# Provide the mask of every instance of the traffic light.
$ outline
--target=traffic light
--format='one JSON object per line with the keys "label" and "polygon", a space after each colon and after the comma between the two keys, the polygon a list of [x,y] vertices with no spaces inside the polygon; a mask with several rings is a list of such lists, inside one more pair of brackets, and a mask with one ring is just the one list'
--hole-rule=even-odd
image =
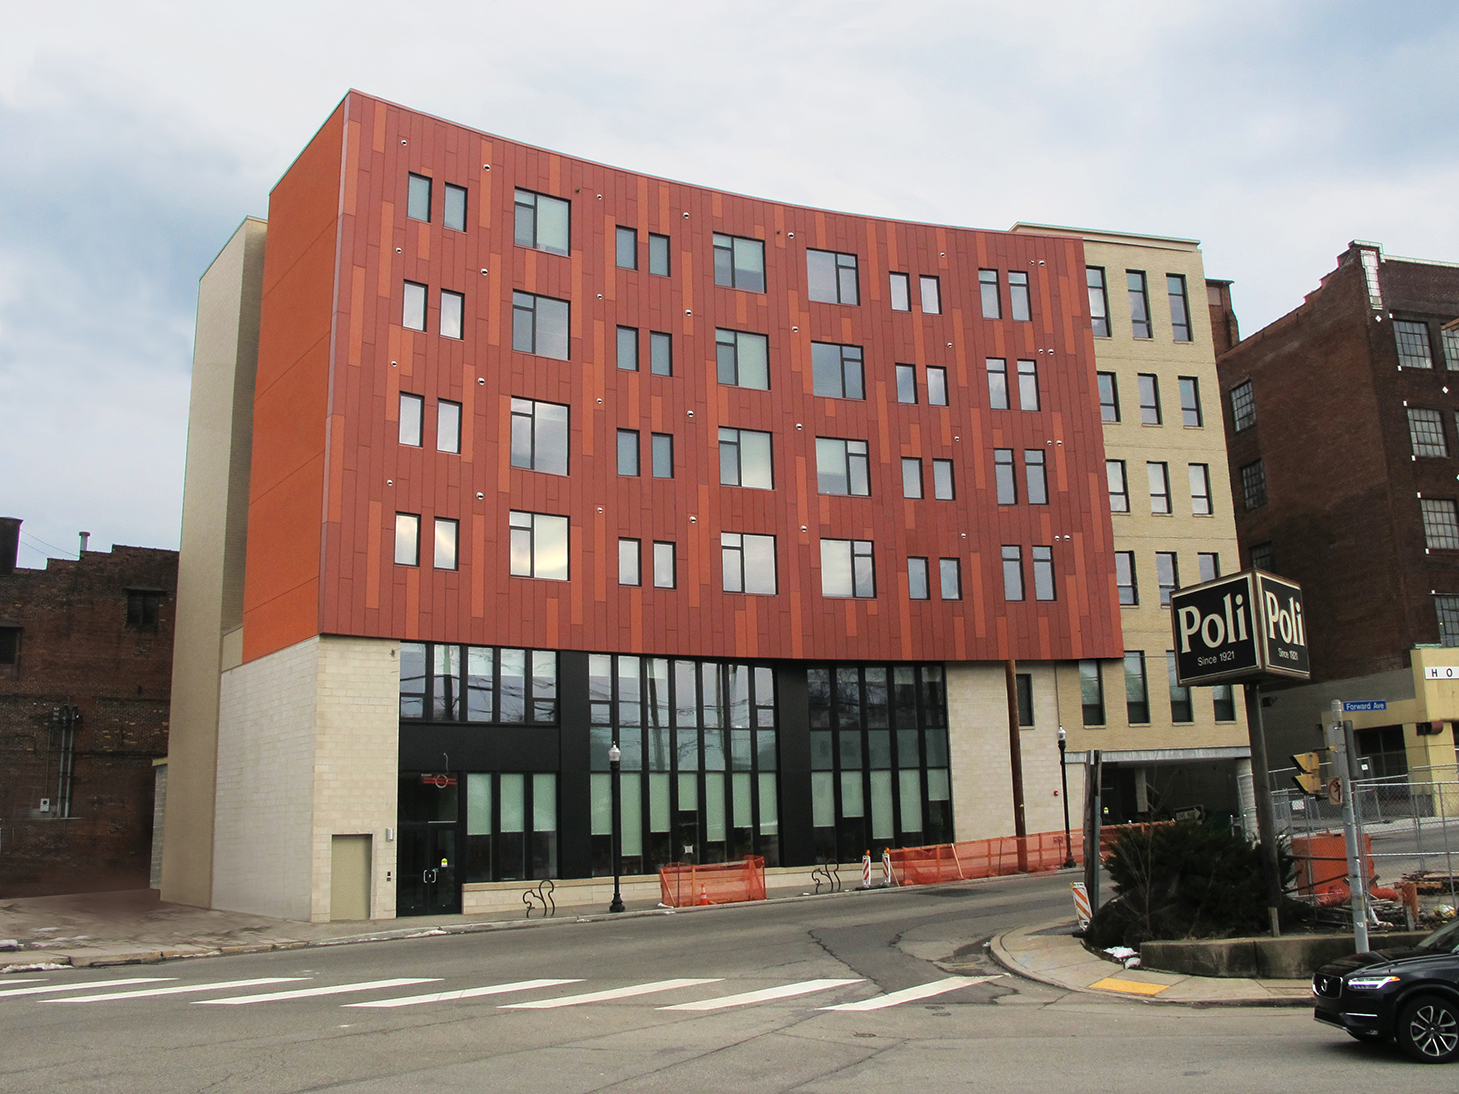
{"label": "traffic light", "polygon": [[1318,752],[1308,752],[1290,756],[1291,760],[1298,770],[1292,777],[1293,781],[1298,788],[1306,794],[1319,797],[1326,791],[1320,773],[1320,758]]}

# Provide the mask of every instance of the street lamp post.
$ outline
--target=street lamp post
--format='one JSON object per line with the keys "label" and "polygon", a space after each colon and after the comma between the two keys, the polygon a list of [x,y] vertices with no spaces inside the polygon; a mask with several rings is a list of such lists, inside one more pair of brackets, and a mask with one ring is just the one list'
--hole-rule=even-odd
{"label": "street lamp post", "polygon": [[611,838],[614,891],[612,901],[608,909],[610,913],[620,913],[626,910],[621,897],[620,881],[621,871],[621,805],[620,772],[621,751],[615,739],[608,752],[611,777],[611,805],[612,819]]}
{"label": "street lamp post", "polygon": [[1066,759],[1066,732],[1061,724],[1058,728],[1058,736],[1057,740],[1060,759],[1066,853],[1066,858],[1062,868],[1072,868],[1076,865],[1072,852],[1068,795],[1068,789]]}

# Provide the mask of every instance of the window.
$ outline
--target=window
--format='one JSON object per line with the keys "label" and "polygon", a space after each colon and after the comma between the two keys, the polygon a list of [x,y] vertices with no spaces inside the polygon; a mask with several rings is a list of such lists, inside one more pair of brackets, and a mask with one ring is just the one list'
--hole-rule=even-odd
{"label": "window", "polygon": [[873,545],[868,541],[821,539],[821,572],[823,597],[839,597],[871,598],[875,596]]}
{"label": "window", "polygon": [[568,519],[564,516],[511,511],[509,515],[510,535],[510,575],[562,581],[568,580]]}
{"label": "window", "polygon": [[426,330],[426,301],[427,287],[423,284],[405,281],[403,291],[402,325],[408,329],[422,331]]}
{"label": "window", "polygon": [[1031,555],[1034,581],[1035,601],[1052,601],[1056,599],[1054,574],[1051,546],[1036,546],[1031,547]]}
{"label": "window", "polygon": [[910,279],[908,273],[891,272],[890,276],[890,303],[892,310],[905,311],[910,311]]}
{"label": "window", "polygon": [[1169,650],[1167,654],[1167,672],[1172,723],[1188,723],[1193,721],[1193,705],[1191,699],[1190,688],[1179,685],[1175,651]]}
{"label": "window", "polygon": [[903,457],[901,463],[904,498],[913,499],[919,499],[923,498],[922,462],[920,458]]}
{"label": "window", "polygon": [[921,309],[924,314],[940,314],[940,279],[936,276],[924,276],[919,277],[921,301]]}
{"label": "window", "polygon": [[1167,463],[1159,462],[1147,462],[1147,473],[1149,484],[1151,508],[1152,514],[1168,514],[1172,513]]}
{"label": "window", "polygon": [[1020,405],[1020,410],[1031,411],[1037,411],[1039,407],[1039,393],[1036,362],[1032,360],[1019,360],[1017,364]]}
{"label": "window", "polygon": [[440,334],[444,337],[460,339],[463,335],[464,295],[459,293],[442,289],[440,295]]}
{"label": "window", "polygon": [[1028,504],[1048,504],[1046,469],[1046,454],[1042,449],[1024,450],[1025,464],[1026,496]]}
{"label": "window", "polygon": [[[157,630],[160,619],[160,606],[163,593],[159,590],[131,589],[127,591],[127,603],[126,626],[130,629],[149,631]],[[14,642],[18,645],[20,628],[5,628],[14,633]],[[8,662],[0,662],[14,664],[14,659]]]}
{"label": "window", "polygon": [[1431,369],[1433,364],[1427,323],[1417,321],[1394,320],[1393,325],[1399,358],[1400,367]]}
{"label": "window", "polygon": [[618,584],[628,586],[641,586],[641,541],[635,538],[618,538]]}
{"label": "window", "polygon": [[[22,628],[10,626],[0,626],[0,665],[17,665],[19,658],[19,653]],[[924,590],[926,577],[925,568],[925,560],[923,560],[924,569],[923,574]]]}
{"label": "window", "polygon": [[438,451],[449,453],[459,453],[461,449],[461,403],[439,399],[437,407],[437,433],[436,446]]}
{"label": "window", "polygon": [[909,598],[915,600],[930,600],[928,562],[926,557],[908,557],[908,576]]}
{"label": "window", "polygon": [[1169,297],[1173,336],[1175,342],[1192,342],[1192,335],[1186,288],[1186,281],[1184,275],[1173,275],[1167,274],[1167,292]]}
{"label": "window", "polygon": [[952,500],[954,496],[953,469],[953,461],[944,459],[932,460],[934,480],[934,498],[938,500]]}
{"label": "window", "polygon": [[619,326],[617,330],[616,364],[619,369],[633,371],[639,371],[639,333],[636,328]]}
{"label": "window", "polygon": [[651,439],[652,477],[657,478],[674,478],[673,436],[669,434],[653,433]]}
{"label": "window", "polygon": [[1200,404],[1198,378],[1190,377],[1179,377],[1178,381],[1183,424],[1186,427],[1201,427],[1204,423]]}
{"label": "window", "polygon": [[568,406],[517,398],[511,399],[511,466],[550,474],[563,475],[568,474]]}
{"label": "window", "polygon": [[1421,456],[1446,457],[1448,453],[1440,412],[1431,409],[1409,408],[1408,419],[1413,455],[1417,457]]}
{"label": "window", "polygon": [[895,374],[897,397],[899,403],[913,404],[917,403],[917,391],[915,365],[896,364],[895,369]]}
{"label": "window", "polygon": [[1230,392],[1233,425],[1234,431],[1239,432],[1256,424],[1256,415],[1252,382],[1248,380],[1232,388]]}
{"label": "window", "polygon": [[1252,545],[1249,551],[1249,563],[1252,569],[1259,569],[1269,572],[1275,572],[1274,549],[1270,541]]}
{"label": "window", "polygon": [[1459,549],[1459,512],[1453,499],[1431,499],[1425,498],[1420,500],[1426,547],[1433,549]]}
{"label": "window", "polygon": [[862,348],[858,346],[812,342],[813,387],[816,396],[853,399],[864,399]]}
{"label": "window", "polygon": [[653,375],[668,376],[673,375],[672,344],[672,337],[669,333],[659,332],[650,332],[650,370]]}
{"label": "window", "polygon": [[399,444],[418,447],[422,446],[422,426],[424,399],[419,395],[401,392],[399,399]]}
{"label": "window", "polygon": [[515,193],[515,244],[561,255],[570,254],[570,202],[524,190],[518,189]]}
{"label": "window", "polygon": [[1127,284],[1133,336],[1138,339],[1148,339],[1152,338],[1146,278],[1144,271],[1127,271]]}
{"label": "window", "polygon": [[867,496],[869,492],[868,442],[860,440],[847,440],[817,437],[816,441],[818,492],[824,494]]}
{"label": "window", "polygon": [[561,360],[569,360],[569,301],[520,292],[513,292],[513,350]]}
{"label": "window", "polygon": [[638,237],[636,229],[630,227],[618,226],[616,230],[616,264],[618,268],[634,270],[638,269]]}
{"label": "window", "polygon": [[636,476],[640,475],[639,431],[621,429],[617,431],[617,473],[621,476]]}
{"label": "window", "polygon": [[979,271],[979,278],[982,316],[987,319],[1001,319],[1001,310],[999,290],[998,271],[984,269]]}
{"label": "window", "polygon": [[1110,337],[1107,291],[1104,268],[1090,267],[1086,271],[1086,279],[1093,334],[1097,337]]}
{"label": "window", "polygon": [[1439,629],[1440,644],[1445,647],[1459,647],[1459,596],[1449,595],[1436,595],[1434,599]]}
{"label": "window", "polygon": [[723,588],[725,592],[772,595],[776,593],[775,536],[737,533],[721,533]]}
{"label": "window", "polygon": [[1025,599],[1022,565],[1021,547],[1014,545],[1006,545],[1001,547],[1001,552],[1005,601],[1021,601]]}
{"label": "window", "polygon": [[768,340],[766,335],[732,330],[716,329],[717,381],[721,384],[758,389],[768,389]]}
{"label": "window", "polygon": [[675,544],[671,542],[656,541],[653,545],[653,585],[658,588],[676,588],[676,557]]}
{"label": "window", "polygon": [[713,244],[716,285],[756,292],[765,292],[764,246],[763,241],[714,233]]}
{"label": "window", "polygon": [[1145,672],[1145,660],[1143,651],[1125,651],[1123,661],[1127,702],[1127,719],[1130,724],[1144,724],[1150,722],[1148,696]]}
{"label": "window", "polygon": [[407,217],[429,223],[431,216],[432,178],[410,173],[408,179]]}
{"label": "window", "polygon": [[1118,400],[1116,377],[1113,373],[1099,372],[1097,376],[1102,422],[1120,422],[1120,414]]}
{"label": "window", "polygon": [[657,276],[670,276],[670,241],[668,236],[649,232],[648,239],[649,263],[649,274]]}
{"label": "window", "polygon": [[419,540],[420,518],[418,514],[397,513],[395,523],[395,563],[399,565],[417,566],[419,558]]}
{"label": "window", "polygon": [[1018,722],[1019,727],[1031,726],[1035,725],[1032,686],[1032,675],[1027,673],[1016,673],[1015,678],[1015,692]]}
{"label": "window", "polygon": [[1006,364],[1005,359],[989,358],[986,361],[990,407],[994,409],[1010,409]]}
{"label": "window", "polygon": [[1126,513],[1130,511],[1125,464],[1124,460],[1106,460],[1106,467],[1111,511],[1117,513]]}
{"label": "window", "polygon": [[1008,278],[1011,317],[1017,321],[1028,321],[1031,317],[1029,282],[1027,273],[1014,271],[1009,271]]}
{"label": "window", "polygon": [[1245,509],[1250,511],[1263,507],[1267,501],[1267,491],[1263,463],[1260,459],[1239,468]]}
{"label": "window", "polygon": [[1441,330],[1441,339],[1447,370],[1459,370],[1459,326],[1450,324]]}
{"label": "window", "polygon": [[1209,466],[1205,464],[1190,464],[1188,467],[1192,509],[1193,515],[1212,515],[1213,510],[1209,472]]}
{"label": "window", "polygon": [[[447,644],[402,642],[400,649],[399,717],[403,720],[516,724],[557,722],[557,655],[553,652]],[[402,810],[410,808],[402,800]]]}
{"label": "window", "polygon": [[1090,659],[1079,660],[1079,670],[1083,725],[1088,726],[1105,725],[1105,717],[1101,673],[1099,661]]}
{"label": "window", "polygon": [[434,518],[434,569],[455,570],[457,566],[458,534],[458,523],[455,519]]}
{"label": "window", "polygon": [[1158,389],[1158,378],[1152,374],[1138,374],[1137,379],[1137,388],[1141,412],[1142,425],[1160,425],[1162,421]]}
{"label": "window", "polygon": [[466,231],[467,190],[463,187],[446,184],[444,190],[443,224],[449,230]]}
{"label": "window", "polygon": [[1236,718],[1233,686],[1229,684],[1221,684],[1211,687],[1214,720],[1218,722],[1234,722]]}
{"label": "window", "polygon": [[855,305],[859,303],[857,255],[807,249],[808,298],[813,301]]}
{"label": "window", "polygon": [[773,489],[771,433],[722,427],[719,431],[720,471],[720,484],[767,490]]}
{"label": "window", "polygon": [[1219,554],[1212,552],[1200,552],[1198,556],[1198,582],[1203,583],[1212,581],[1220,576]]}
{"label": "window", "polygon": [[1123,606],[1138,605],[1137,578],[1133,551],[1116,551],[1115,562],[1118,596],[1118,602]]}
{"label": "window", "polygon": [[994,449],[996,498],[999,505],[1012,505],[1017,503],[1016,478],[1013,449]]}
{"label": "window", "polygon": [[1155,557],[1160,606],[1168,606],[1173,592],[1179,587],[1178,568],[1178,560],[1176,552],[1156,552]]}
{"label": "window", "polygon": [[960,560],[956,558],[941,558],[939,562],[940,592],[941,599],[945,601],[953,601],[962,599],[961,589]]}
{"label": "window", "polygon": [[946,368],[929,365],[926,370],[928,405],[935,406],[948,406],[948,392],[946,378]]}

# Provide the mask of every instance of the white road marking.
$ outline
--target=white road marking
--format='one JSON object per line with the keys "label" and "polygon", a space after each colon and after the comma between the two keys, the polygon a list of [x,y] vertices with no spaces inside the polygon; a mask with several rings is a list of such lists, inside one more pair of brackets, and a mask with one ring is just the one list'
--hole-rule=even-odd
{"label": "white road marking", "polygon": [[4,990],[0,990],[0,998],[77,990],[169,981],[178,979],[171,977],[149,977],[145,978],[130,978],[107,981],[93,981],[65,984],[53,984],[37,987]]}
{"label": "white road marking", "polygon": [[935,981],[919,986],[885,994],[870,999],[818,1008],[827,1011],[874,1011],[938,995],[998,978],[996,975],[972,977],[956,976]]}
{"label": "white road marking", "polygon": [[77,1003],[149,997],[174,994],[219,990],[298,981],[310,977],[270,977],[244,980],[194,984],[102,994],[78,996],[64,999],[54,999],[40,1000],[44,1003]]}
{"label": "white road marking", "polygon": [[550,1009],[625,998],[711,983],[721,982],[723,978],[682,978],[649,983],[558,998],[504,1005],[499,1009]]}
{"label": "white road marking", "polygon": [[365,1008],[390,1008],[431,1003],[452,1001],[574,983],[582,983],[582,978],[568,979],[539,979],[451,991],[433,993],[382,1000],[374,1000],[341,1005],[346,1007]]}
{"label": "white road marking", "polygon": [[40,982],[45,978],[32,977],[22,978],[12,978],[7,976],[0,979],[0,983],[9,984]]}
{"label": "white road marking", "polygon": [[237,1005],[357,992],[432,982],[438,982],[443,978],[395,978],[389,979],[301,989],[217,999],[193,1001],[195,1005]]}
{"label": "white road marking", "polygon": [[783,986],[694,1002],[656,1008],[671,1011],[707,1011],[791,997],[862,982],[864,978],[845,979],[818,979],[799,982]]}

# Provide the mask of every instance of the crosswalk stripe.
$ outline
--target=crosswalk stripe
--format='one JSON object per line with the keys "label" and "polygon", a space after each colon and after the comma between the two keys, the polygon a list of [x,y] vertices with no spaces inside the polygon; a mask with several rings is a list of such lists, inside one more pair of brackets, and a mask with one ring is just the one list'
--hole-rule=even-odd
{"label": "crosswalk stripe", "polygon": [[864,978],[845,979],[815,979],[772,988],[694,1002],[656,1008],[671,1011],[707,1011],[791,997],[862,982]]}
{"label": "crosswalk stripe", "polygon": [[310,977],[272,977],[232,981],[181,985],[168,987],[70,997],[63,999],[47,999],[40,1002],[55,1004],[76,1003],[139,998],[175,994],[229,989],[299,981]]}
{"label": "crosswalk stripe", "polygon": [[389,979],[292,990],[252,995],[193,1001],[195,1005],[237,1005],[357,992],[432,982],[438,982],[443,978],[395,978]]}
{"label": "crosswalk stripe", "polygon": [[954,976],[860,1001],[817,1008],[826,1011],[874,1011],[946,993],[963,987],[975,985],[998,977],[991,975],[974,977]]}
{"label": "crosswalk stripe", "polygon": [[7,984],[41,982],[44,978],[31,977],[27,978],[17,978],[5,977],[3,982]]}
{"label": "crosswalk stripe", "polygon": [[499,1009],[550,1009],[625,998],[711,983],[721,982],[723,978],[682,978],[649,983],[558,998],[504,1005]]}
{"label": "crosswalk stripe", "polygon": [[130,978],[107,981],[90,981],[82,983],[58,984],[27,988],[0,990],[0,998],[88,989],[89,988],[109,987],[169,981],[177,979],[172,977],[146,977],[144,978]]}
{"label": "crosswalk stripe", "polygon": [[568,979],[540,979],[450,991],[432,993],[382,1000],[373,1000],[346,1004],[342,1006],[357,1008],[389,1008],[466,999],[582,982],[581,978]]}

